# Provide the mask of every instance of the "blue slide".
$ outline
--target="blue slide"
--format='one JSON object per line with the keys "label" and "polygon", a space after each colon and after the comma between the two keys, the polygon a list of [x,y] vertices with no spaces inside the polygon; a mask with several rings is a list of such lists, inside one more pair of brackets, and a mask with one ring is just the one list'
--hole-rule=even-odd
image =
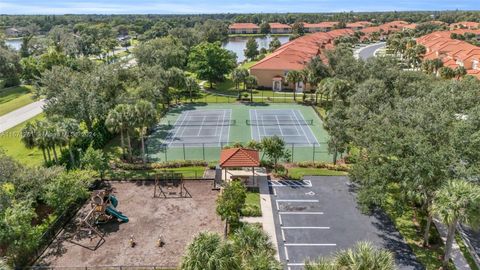
{"label": "blue slide", "polygon": [[111,215],[119,219],[123,222],[125,222],[125,223],[129,221],[128,217],[122,214],[113,207],[109,206],[106,208],[106,212]]}

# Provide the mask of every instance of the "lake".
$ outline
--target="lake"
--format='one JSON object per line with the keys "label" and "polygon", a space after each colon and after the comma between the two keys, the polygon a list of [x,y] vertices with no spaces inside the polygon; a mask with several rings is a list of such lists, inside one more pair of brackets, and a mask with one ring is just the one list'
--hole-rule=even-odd
{"label": "lake", "polygon": [[[228,42],[224,43],[223,47],[235,53],[236,53],[238,62],[242,62],[245,60],[244,51],[247,42],[249,38],[250,37],[245,37],[241,36],[243,37],[230,37]],[[255,39],[259,45],[259,49],[264,48],[268,49],[269,48],[269,44],[274,37],[270,36],[264,36],[262,37],[255,37]],[[282,45],[283,44],[289,41],[289,36],[277,36]]]}
{"label": "lake", "polygon": [[11,48],[17,51],[20,50],[22,42],[22,39],[9,39],[5,40],[6,45]]}

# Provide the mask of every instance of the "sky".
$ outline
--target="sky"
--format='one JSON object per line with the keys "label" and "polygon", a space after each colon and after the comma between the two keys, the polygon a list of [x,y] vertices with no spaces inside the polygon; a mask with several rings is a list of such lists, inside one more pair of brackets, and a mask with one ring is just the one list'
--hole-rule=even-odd
{"label": "sky", "polygon": [[274,13],[297,12],[331,12],[354,11],[383,11],[432,10],[480,10],[480,0],[127,0],[24,0],[0,0],[0,14],[188,14],[211,13]]}

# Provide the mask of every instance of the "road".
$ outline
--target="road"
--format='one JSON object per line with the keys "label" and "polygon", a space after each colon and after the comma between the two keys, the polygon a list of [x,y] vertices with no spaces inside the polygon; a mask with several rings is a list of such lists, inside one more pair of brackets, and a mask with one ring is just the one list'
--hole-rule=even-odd
{"label": "road", "polygon": [[30,119],[39,114],[42,113],[45,102],[44,100],[40,100],[27,105],[9,113],[2,116],[0,116],[0,133],[5,131],[29,119]]}
{"label": "road", "polygon": [[375,52],[380,49],[386,46],[386,43],[384,42],[379,42],[374,44],[373,44],[360,48],[355,51],[355,56],[363,60],[367,60],[368,58],[373,57],[375,56]]}

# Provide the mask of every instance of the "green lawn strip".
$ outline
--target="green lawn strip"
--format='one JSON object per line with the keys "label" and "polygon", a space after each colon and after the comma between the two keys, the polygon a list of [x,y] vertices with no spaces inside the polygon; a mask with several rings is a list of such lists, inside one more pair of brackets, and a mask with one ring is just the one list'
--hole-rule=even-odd
{"label": "green lawn strip", "polygon": [[289,168],[288,170],[288,174],[291,178],[296,179],[301,179],[305,176],[341,176],[348,175],[348,173],[343,171],[339,171],[331,170],[320,168],[303,168],[298,167],[294,168]]}
{"label": "green lawn strip", "polygon": [[29,120],[22,123],[0,134],[0,147],[10,156],[21,163],[25,165],[31,166],[35,166],[43,164],[43,158],[42,151],[37,148],[31,149],[27,149],[21,141],[21,131],[26,124],[30,121],[40,120],[44,118],[44,114],[42,113]]}
{"label": "green lawn strip", "polygon": [[[428,269],[440,269],[442,265],[441,259],[444,253],[444,246],[436,229],[432,224],[430,235],[431,247],[427,248],[423,247],[423,224],[425,224],[425,216],[414,208],[414,207],[407,205],[400,207],[395,202],[398,190],[397,188],[393,188],[387,195],[387,203],[383,208],[393,222],[396,228],[404,238],[406,242],[413,251],[418,261]],[[451,269],[455,269],[453,265],[451,265]]]}
{"label": "green lawn strip", "polygon": [[242,215],[244,216],[257,217],[262,216],[260,201],[260,195],[258,191],[248,191],[247,193],[245,206],[242,210]]}
{"label": "green lawn strip", "polygon": [[205,167],[199,166],[190,166],[192,167],[170,168],[159,169],[145,170],[111,170],[106,173],[105,179],[110,180],[127,180],[148,179],[154,179],[156,174],[164,172],[172,172],[181,173],[184,178],[201,178],[205,170]]}
{"label": "green lawn strip", "polygon": [[31,92],[31,88],[28,86],[19,86],[17,87],[13,87],[4,89],[0,89],[0,116],[8,113],[29,104],[35,101]]}
{"label": "green lawn strip", "polygon": [[475,260],[470,252],[469,248],[466,245],[463,239],[458,232],[457,232],[455,236],[455,239],[463,255],[467,261],[469,265],[472,270],[480,270],[480,269],[475,262]]}
{"label": "green lawn strip", "polygon": [[242,63],[240,66],[241,68],[248,69],[260,61],[249,61]]}

